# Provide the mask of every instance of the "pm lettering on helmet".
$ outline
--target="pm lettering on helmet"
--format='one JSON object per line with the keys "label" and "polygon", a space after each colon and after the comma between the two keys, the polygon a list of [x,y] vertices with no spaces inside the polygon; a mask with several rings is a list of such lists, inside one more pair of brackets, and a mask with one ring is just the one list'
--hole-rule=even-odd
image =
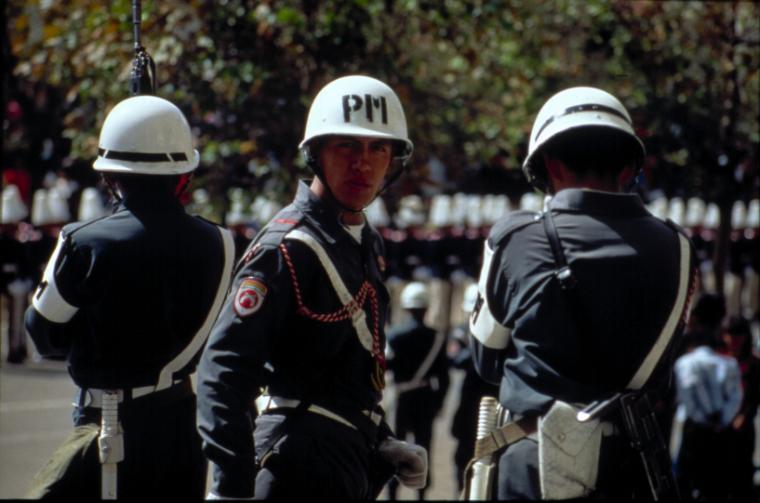
{"label": "pm lettering on helmet", "polygon": [[375,115],[375,110],[379,109],[381,122],[384,124],[388,123],[386,98],[382,96],[380,97],[375,97],[369,94],[365,94],[363,98],[354,94],[342,96],[343,114],[345,122],[351,122],[351,113],[357,112],[364,108],[366,117],[369,122],[374,122]]}

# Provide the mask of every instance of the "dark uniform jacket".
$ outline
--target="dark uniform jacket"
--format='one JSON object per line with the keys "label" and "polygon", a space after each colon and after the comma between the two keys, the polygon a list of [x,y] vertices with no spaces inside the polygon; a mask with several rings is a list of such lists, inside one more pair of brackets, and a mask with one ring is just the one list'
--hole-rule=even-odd
{"label": "dark uniform jacket", "polygon": [[[675,225],[658,220],[646,210],[638,196],[577,189],[566,189],[558,193],[549,204],[565,256],[577,281],[574,290],[562,290],[555,274],[558,268],[539,213],[517,212],[495,225],[487,241],[478,304],[471,320],[476,367],[481,376],[494,383],[500,383],[500,401],[503,407],[519,415],[544,413],[555,399],[577,404],[604,398],[612,392],[642,385],[633,381],[634,374],[648,381],[643,363],[656,343],[669,349],[682,332],[694,277],[694,252],[689,241]],[[666,376],[670,358],[666,350],[653,380]],[[659,362],[649,357],[648,367]]]}
{"label": "dark uniform jacket", "polygon": [[[442,404],[449,384],[448,363],[446,352],[445,337],[441,334],[439,340],[435,330],[411,318],[408,323],[396,327],[388,333],[388,344],[392,351],[392,356],[388,362],[388,368],[392,371],[396,385],[403,388],[399,390],[402,394],[407,391],[422,390],[433,399],[430,403],[436,405],[430,412],[434,416]],[[426,368],[424,374],[419,372],[424,363]]]}
{"label": "dark uniform jacket", "polygon": [[[379,367],[384,366],[384,332],[388,295],[383,283],[384,263],[382,241],[378,233],[367,224],[363,229],[361,246],[339,222],[335,210],[316,197],[304,182],[300,182],[294,202],[279,212],[254,240],[239,265],[228,297],[207,344],[200,364],[198,386],[199,401],[198,422],[207,457],[214,465],[214,492],[224,496],[249,496],[253,494],[255,459],[250,410],[253,399],[265,388],[268,395],[314,404],[350,420],[357,418],[360,410],[377,410],[381,399]],[[338,296],[322,260],[333,265],[339,279],[356,302],[353,310]],[[321,258],[303,239],[314,241],[326,254]],[[284,416],[269,416],[268,425]]]}
{"label": "dark uniform jacket", "polygon": [[[139,200],[127,200],[110,216],[89,222],[69,224],[62,229],[58,245],[26,316],[26,324],[41,356],[68,355],[70,373],[75,383],[82,388],[128,388],[155,385],[164,366],[186,348],[209,315],[220,283],[229,281],[223,274],[225,256],[222,237],[218,226],[186,214],[179,202],[173,199],[144,197]],[[194,370],[198,357],[196,353],[173,376],[174,380],[189,376]]]}
{"label": "dark uniform jacket", "polygon": [[27,497],[76,498],[94,499],[100,496],[101,473],[97,437],[102,415],[99,400],[103,390],[119,390],[118,421],[123,431],[123,459],[118,460],[118,498],[143,500],[147,494],[159,498],[197,499],[204,495],[206,467],[195,423],[195,399],[189,377],[194,370],[201,350],[228,288],[234,260],[234,243],[229,232],[209,222],[186,214],[180,203],[169,194],[160,195],[142,191],[128,199],[111,215],[94,221],[65,225],[26,316],[26,326],[42,356],[67,356],[71,376],[80,389],[76,398],[75,429],[36,478]]}

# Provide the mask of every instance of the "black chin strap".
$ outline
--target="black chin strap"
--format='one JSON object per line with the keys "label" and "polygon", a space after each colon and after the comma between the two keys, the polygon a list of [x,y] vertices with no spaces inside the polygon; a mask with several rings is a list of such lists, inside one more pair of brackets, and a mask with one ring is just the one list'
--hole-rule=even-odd
{"label": "black chin strap", "polygon": [[116,208],[122,201],[122,198],[118,189],[112,180],[107,176],[101,173],[101,179],[106,185],[110,193],[113,201],[114,212]]}

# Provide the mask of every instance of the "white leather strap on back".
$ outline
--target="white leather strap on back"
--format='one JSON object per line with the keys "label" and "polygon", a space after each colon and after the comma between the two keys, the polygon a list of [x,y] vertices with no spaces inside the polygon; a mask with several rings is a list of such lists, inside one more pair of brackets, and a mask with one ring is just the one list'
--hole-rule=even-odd
{"label": "white leather strap on back", "polygon": [[689,301],[690,272],[691,268],[690,245],[686,237],[678,232],[680,251],[680,268],[678,278],[678,288],[676,298],[666,323],[652,348],[627,386],[628,389],[640,389],[646,383],[676,331],[684,312],[688,312],[689,306],[685,304]]}
{"label": "white leather strap on back", "polygon": [[235,262],[235,249],[234,242],[231,232],[224,228],[218,227],[223,242],[224,256],[224,263],[221,276],[213,303],[203,324],[183,351],[163,368],[160,374],[158,383],[156,387],[156,391],[167,388],[173,384],[173,374],[186,366],[202,347],[219,313],[231,280],[233,266]]}

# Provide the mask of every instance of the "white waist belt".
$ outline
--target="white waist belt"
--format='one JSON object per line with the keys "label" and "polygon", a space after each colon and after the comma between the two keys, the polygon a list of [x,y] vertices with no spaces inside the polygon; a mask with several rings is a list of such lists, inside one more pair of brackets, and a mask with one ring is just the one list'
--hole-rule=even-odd
{"label": "white waist belt", "polygon": [[[146,386],[126,389],[106,389],[84,388],[77,388],[75,399],[72,405],[76,407],[82,406],[83,407],[102,408],[102,398],[104,393],[109,392],[116,392],[118,396],[118,402],[121,403],[125,401],[125,391],[131,391],[131,395],[130,399],[136,399],[167,388],[160,389],[155,385]],[[172,385],[178,385],[187,379],[177,379],[173,381]],[[86,400],[82,401],[81,398],[82,394],[87,394]]]}
{"label": "white waist belt", "polygon": [[[288,408],[293,409],[299,406],[301,402],[300,400],[266,395],[261,395],[255,401],[257,409],[260,414],[269,411],[282,408]],[[325,408],[315,404],[310,404],[307,409],[310,412],[326,417],[343,424],[355,430],[358,428],[348,420],[341,416]],[[359,411],[368,418],[378,427],[383,417],[381,414],[367,410]]]}

